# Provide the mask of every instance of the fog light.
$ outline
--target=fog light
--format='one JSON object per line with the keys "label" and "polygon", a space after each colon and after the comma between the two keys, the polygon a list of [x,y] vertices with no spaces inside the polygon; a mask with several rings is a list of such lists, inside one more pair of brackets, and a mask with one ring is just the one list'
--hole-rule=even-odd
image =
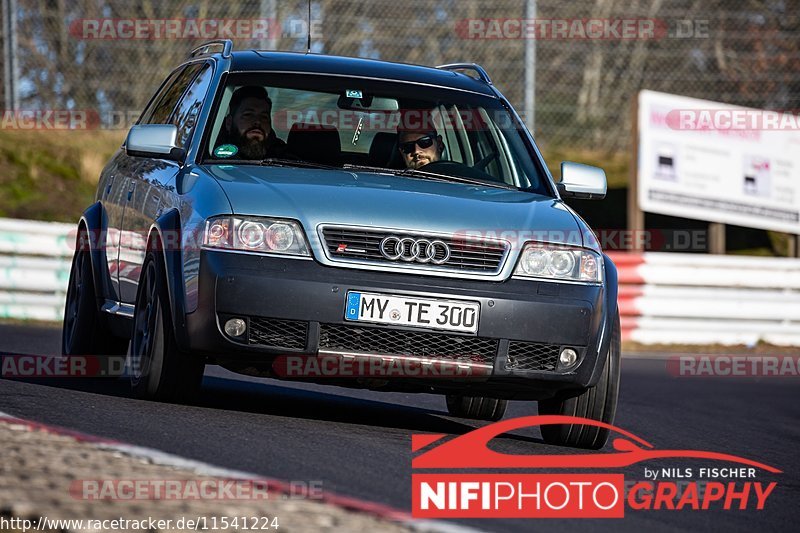
{"label": "fog light", "polygon": [[568,368],[573,366],[577,362],[578,356],[577,352],[573,349],[569,348],[564,348],[566,349],[562,350],[560,355],[559,360],[562,366]]}
{"label": "fog light", "polygon": [[[234,318],[227,321],[224,327],[226,334],[232,337],[238,337],[244,334],[246,330],[246,322],[242,319],[238,318]],[[563,358],[563,352],[562,355]]]}

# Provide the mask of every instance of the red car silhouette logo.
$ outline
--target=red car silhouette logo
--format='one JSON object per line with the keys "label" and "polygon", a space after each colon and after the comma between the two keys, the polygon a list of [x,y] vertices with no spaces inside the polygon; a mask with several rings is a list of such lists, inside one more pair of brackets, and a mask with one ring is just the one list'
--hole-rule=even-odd
{"label": "red car silhouette logo", "polygon": [[[482,427],[437,445],[433,448],[420,454],[412,460],[412,469],[485,469],[520,468],[619,468],[650,460],[669,458],[693,458],[726,461],[758,468],[774,473],[783,473],[778,469],[762,463],[734,455],[700,450],[657,450],[647,441],[621,428],[586,418],[551,415],[542,415],[510,419]],[[488,442],[505,433],[524,428],[552,424],[577,424],[575,423],[606,428],[620,435],[611,442],[615,453],[572,454],[568,455],[531,454],[519,455],[497,453],[487,447]],[[422,434],[412,436],[412,451],[418,451],[444,438],[446,434]]]}

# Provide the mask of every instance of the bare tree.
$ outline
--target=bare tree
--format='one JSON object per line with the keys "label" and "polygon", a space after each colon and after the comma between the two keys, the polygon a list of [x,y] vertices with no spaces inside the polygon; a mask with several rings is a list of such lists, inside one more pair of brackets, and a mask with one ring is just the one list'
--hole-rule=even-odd
{"label": "bare tree", "polygon": [[[671,32],[654,39],[546,39],[537,41],[536,123],[550,143],[613,151],[627,148],[630,101],[643,88],[750,106],[786,109],[800,109],[800,20],[796,16],[798,0],[577,0],[570,2],[537,0],[539,19],[653,19]],[[137,1],[121,0],[18,0],[22,95],[27,106],[140,110],[167,73],[184,59],[189,50],[202,41],[193,39],[86,39],[70,29],[82,19],[262,18],[263,0],[228,2],[209,0]],[[524,38],[471,39],[458,29],[471,19],[498,21],[525,17],[525,2],[518,0],[404,0],[312,0],[312,15],[322,21],[322,36],[315,39],[314,49],[328,53],[432,65],[456,61],[474,61],[484,65],[499,88],[518,109],[522,107],[524,95]],[[274,5],[280,22],[307,18],[307,0],[275,0]],[[305,35],[284,34],[275,39],[277,49],[305,50]],[[236,49],[258,46],[257,39],[237,39]],[[689,34],[675,35],[678,25],[691,30]]]}

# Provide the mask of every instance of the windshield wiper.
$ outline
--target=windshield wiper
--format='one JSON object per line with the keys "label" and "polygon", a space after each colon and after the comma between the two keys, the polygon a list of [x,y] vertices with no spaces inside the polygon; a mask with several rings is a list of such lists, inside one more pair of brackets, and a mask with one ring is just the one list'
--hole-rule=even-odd
{"label": "windshield wiper", "polygon": [[347,163],[342,166],[346,170],[361,170],[379,173],[382,173],[396,175],[402,170],[396,169],[392,169],[383,167],[364,165]]}
{"label": "windshield wiper", "polygon": [[432,173],[421,172],[410,169],[396,169],[366,165],[350,164],[343,165],[344,170],[359,170],[377,173],[388,174],[399,176],[415,177],[445,182],[451,181],[449,176]]}
{"label": "windshield wiper", "polygon": [[303,160],[299,160],[283,158],[267,158],[259,162],[260,165],[265,166],[274,166],[293,167],[308,168],[331,169],[340,169],[337,166]]}
{"label": "windshield wiper", "polygon": [[446,182],[455,182],[469,184],[513,190],[520,190],[516,187],[508,184],[447,174],[443,174],[414,169],[394,169],[364,165],[346,164],[342,167],[347,170],[362,170],[380,173],[385,173],[400,176],[415,177]]}
{"label": "windshield wiper", "polygon": [[408,169],[401,171],[399,175],[410,176],[429,177],[433,179],[440,179],[444,181],[449,181],[461,183],[505,189],[510,190],[518,190],[518,188],[508,184],[479,179],[447,174],[440,174],[417,169]]}
{"label": "windshield wiper", "polygon": [[331,169],[340,169],[340,167],[302,160],[298,160],[285,158],[268,158],[263,160],[251,159],[223,159],[206,161],[205,164],[224,165],[249,165],[272,166],[308,168]]}

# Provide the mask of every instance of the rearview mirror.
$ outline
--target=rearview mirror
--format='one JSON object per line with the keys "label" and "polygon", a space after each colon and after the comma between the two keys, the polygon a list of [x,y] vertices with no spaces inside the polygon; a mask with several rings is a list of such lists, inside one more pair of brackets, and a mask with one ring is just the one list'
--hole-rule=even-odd
{"label": "rearview mirror", "polygon": [[607,188],[607,181],[605,173],[603,169],[596,167],[568,161],[561,162],[561,181],[557,184],[558,190],[562,198],[591,199],[602,199],[606,196]]}
{"label": "rearview mirror", "polygon": [[126,142],[126,153],[130,156],[166,159],[180,162],[185,157],[185,150],[177,146],[177,129],[176,125],[148,124],[146,125],[136,125],[132,127],[128,134]]}
{"label": "rearview mirror", "polygon": [[360,91],[347,91],[347,93],[339,96],[337,103],[338,109],[369,112],[384,113],[396,111],[400,108],[397,100],[384,97],[379,97],[368,94],[365,94]]}

